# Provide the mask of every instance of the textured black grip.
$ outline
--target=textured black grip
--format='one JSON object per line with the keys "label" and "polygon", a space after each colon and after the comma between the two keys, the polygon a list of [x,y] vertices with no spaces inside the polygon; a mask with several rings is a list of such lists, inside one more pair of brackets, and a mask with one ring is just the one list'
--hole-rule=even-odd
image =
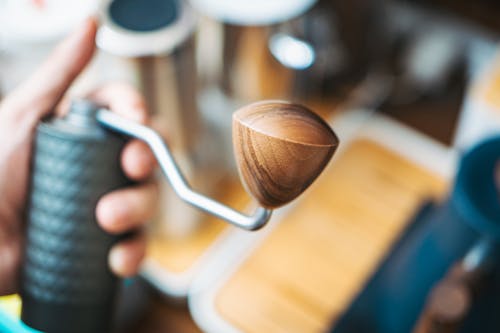
{"label": "textured black grip", "polygon": [[109,271],[107,258],[109,250],[116,239],[103,231],[97,224],[95,214],[96,205],[102,195],[129,183],[121,171],[120,164],[120,153],[125,141],[120,137],[103,131],[100,135],[89,135],[82,133],[70,133],[42,124],[37,131],[33,157],[31,189],[28,217],[27,244],[23,274],[22,296],[23,300],[22,319],[27,325],[45,332],[109,332],[117,286],[117,278]]}

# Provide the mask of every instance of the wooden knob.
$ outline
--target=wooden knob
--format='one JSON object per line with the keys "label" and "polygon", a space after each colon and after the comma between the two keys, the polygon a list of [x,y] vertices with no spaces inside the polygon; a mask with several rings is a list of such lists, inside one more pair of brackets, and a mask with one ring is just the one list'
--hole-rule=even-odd
{"label": "wooden knob", "polygon": [[238,170],[246,188],[259,202],[264,207],[273,208],[286,204],[302,193],[318,176],[323,170],[333,155],[339,143],[338,138],[325,121],[304,106],[280,101],[265,101],[248,105],[236,111],[233,115],[233,143]]}

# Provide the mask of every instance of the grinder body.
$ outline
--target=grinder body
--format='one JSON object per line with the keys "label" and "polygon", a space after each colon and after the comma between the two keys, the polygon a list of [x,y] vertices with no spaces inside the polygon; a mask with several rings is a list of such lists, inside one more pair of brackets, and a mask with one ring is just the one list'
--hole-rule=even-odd
{"label": "grinder body", "polygon": [[116,294],[118,290],[118,279],[110,272],[107,259],[110,248],[118,238],[103,231],[97,224],[95,211],[97,203],[104,194],[130,184],[120,168],[120,153],[126,141],[122,136],[106,130],[99,125],[95,117],[98,107],[87,101],[78,101],[73,104],[69,113],[63,118],[53,119],[40,123],[37,129],[32,162],[32,174],[29,201],[25,259],[22,274],[21,296],[23,301],[21,318],[24,323],[33,328],[50,333],[66,332],[83,333],[110,331]]}

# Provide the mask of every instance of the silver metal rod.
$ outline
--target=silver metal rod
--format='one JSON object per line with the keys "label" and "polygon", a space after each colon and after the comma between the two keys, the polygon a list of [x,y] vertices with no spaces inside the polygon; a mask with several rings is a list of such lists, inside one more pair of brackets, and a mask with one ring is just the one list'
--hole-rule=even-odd
{"label": "silver metal rod", "polygon": [[225,205],[192,190],[183,175],[169,150],[167,145],[158,133],[148,127],[129,120],[105,109],[100,109],[97,113],[96,117],[100,124],[114,131],[125,134],[143,141],[149,146],[156,158],[164,174],[174,190],[181,199],[190,204],[200,209],[226,221],[234,225],[247,230],[256,230],[264,226],[271,216],[272,211],[261,207],[257,208],[253,215],[249,216],[243,214]]}

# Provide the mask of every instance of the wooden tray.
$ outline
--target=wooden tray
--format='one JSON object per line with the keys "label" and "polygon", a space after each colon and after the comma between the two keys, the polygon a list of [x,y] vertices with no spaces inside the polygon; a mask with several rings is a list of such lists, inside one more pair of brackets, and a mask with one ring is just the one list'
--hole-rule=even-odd
{"label": "wooden tray", "polygon": [[[141,273],[144,278],[165,295],[177,298],[183,298],[187,296],[192,280],[203,267],[204,263],[211,254],[213,247],[224,240],[226,236],[234,227],[208,214],[200,214],[201,218],[198,226],[193,232],[183,236],[170,235],[162,232],[151,232],[148,241],[147,255]],[[236,209],[246,208],[250,199],[243,189],[238,179],[229,177],[219,184],[220,192],[215,198]]]}
{"label": "wooden tray", "polygon": [[422,201],[431,197],[442,197],[447,191],[447,181],[454,167],[455,154],[436,143],[382,116],[371,116],[361,111],[346,115],[334,121],[334,127],[340,134],[342,149],[316,184],[293,207],[275,217],[270,228],[260,235],[251,237],[235,234],[225,248],[220,248],[218,257],[212,261],[211,267],[198,277],[189,296],[190,309],[198,325],[206,332],[322,332],[327,330],[338,315],[344,311],[370,276]]}

